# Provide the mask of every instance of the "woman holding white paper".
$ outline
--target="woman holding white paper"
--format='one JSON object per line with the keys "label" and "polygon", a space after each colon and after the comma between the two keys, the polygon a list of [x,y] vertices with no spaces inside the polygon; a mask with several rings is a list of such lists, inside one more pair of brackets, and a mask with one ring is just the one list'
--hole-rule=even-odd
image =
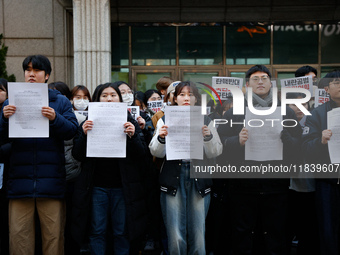
{"label": "woman holding white paper", "polygon": [[[212,179],[190,179],[190,159],[176,160],[165,160],[166,153],[165,138],[168,134],[167,127],[165,124],[165,115],[158,121],[155,134],[149,146],[152,155],[160,158],[164,158],[163,166],[160,175],[161,202],[162,212],[167,232],[169,244],[169,251],[171,255],[180,254],[205,254],[205,220],[208,210],[210,202],[210,195],[212,183]],[[209,118],[205,116],[204,120],[205,124],[202,128],[202,134],[204,141],[204,159],[216,157],[222,153],[222,144],[215,128]],[[194,106],[200,99],[200,95],[194,83],[188,81],[179,83],[176,87],[174,95],[174,104],[180,106]],[[197,163],[203,165],[204,161]]]}
{"label": "woman holding white paper", "polygon": [[[86,234],[86,230],[89,226],[90,232],[90,238],[91,254],[105,254],[107,244],[106,240],[107,226],[110,217],[113,233],[114,254],[129,254],[130,244],[130,240],[134,239],[143,233],[146,223],[146,211],[144,197],[142,161],[144,160],[146,147],[144,142],[139,134],[141,131],[136,121],[128,113],[128,120],[124,125],[124,131],[127,135],[126,158],[92,158],[86,157],[86,152],[87,134],[96,123],[94,121],[88,120],[82,123],[74,140],[73,156],[78,160],[82,162],[82,171],[77,179],[75,185],[73,214],[74,222],[73,233],[79,245],[85,241]],[[118,87],[111,83],[108,83],[101,86],[93,102],[123,102],[122,97]]]}

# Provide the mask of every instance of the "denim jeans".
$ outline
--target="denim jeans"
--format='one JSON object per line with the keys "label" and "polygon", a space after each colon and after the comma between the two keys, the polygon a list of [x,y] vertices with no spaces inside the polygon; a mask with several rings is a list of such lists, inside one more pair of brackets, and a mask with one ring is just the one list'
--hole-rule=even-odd
{"label": "denim jeans", "polygon": [[161,192],[161,205],[163,217],[168,237],[168,247],[170,255],[175,255],[179,254],[181,255],[192,254],[203,255],[206,253],[205,248],[205,219],[209,208],[210,200],[210,194],[203,197],[197,192],[195,185],[195,180],[190,178],[190,165],[184,162],[181,169],[179,186],[177,190],[177,194],[174,196]]}
{"label": "denim jeans", "polygon": [[326,182],[321,180],[316,180],[316,190],[315,194],[316,208],[319,228],[320,244],[320,255],[339,255],[339,237],[340,215],[340,189],[339,185],[331,183]]}
{"label": "denim jeans", "polygon": [[126,216],[126,210],[123,192],[122,188],[106,188],[94,187],[92,195],[92,215],[90,240],[91,254],[99,255],[97,254],[105,255],[106,251],[106,241],[107,227],[109,220],[109,216],[111,219],[113,234],[114,253],[117,255],[124,254],[129,255],[129,242],[127,233]]}

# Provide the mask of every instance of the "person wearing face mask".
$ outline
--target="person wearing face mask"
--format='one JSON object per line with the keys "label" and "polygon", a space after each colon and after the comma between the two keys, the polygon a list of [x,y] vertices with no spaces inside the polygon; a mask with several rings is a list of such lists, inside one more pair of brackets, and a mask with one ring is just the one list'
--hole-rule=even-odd
{"label": "person wearing face mask", "polygon": [[[147,206],[149,210],[149,215],[148,219],[149,223],[149,227],[147,231],[147,234],[149,238],[147,243],[145,247],[146,250],[154,250],[154,244],[153,239],[160,235],[157,232],[159,226],[157,225],[160,213],[157,215],[157,204],[159,208],[159,196],[156,196],[158,188],[156,184],[158,178],[157,171],[156,167],[152,161],[152,156],[149,150],[147,150],[147,158],[145,167],[146,177],[147,196]],[[151,118],[147,115],[145,111],[140,110],[140,116],[136,119],[143,133],[147,145],[149,145],[153,135],[154,131],[152,124]],[[134,104],[134,96],[133,92],[128,84],[122,81],[118,81],[112,84],[118,87],[122,96],[122,100],[130,106]]]}
{"label": "person wearing face mask", "polygon": [[[147,144],[151,140],[154,130],[152,127],[152,124],[151,119],[141,107],[140,108],[140,115],[136,120],[138,123],[145,137]],[[113,84],[118,87],[121,93],[123,102],[128,104],[126,105],[130,106],[135,106],[134,101],[134,93],[133,91],[127,83],[122,81],[117,81],[113,83]]]}
{"label": "person wearing face mask", "polygon": [[[67,182],[65,199],[66,205],[66,220],[64,236],[65,234],[65,241],[64,248],[66,254],[79,254],[80,250],[78,246],[74,240],[71,234],[72,216],[72,198],[74,190],[74,185],[76,177],[80,174],[81,170],[80,162],[75,159],[72,155],[73,141],[73,137],[72,139],[64,141],[65,166],[66,172],[66,178]],[[75,97],[72,97],[73,93],[69,89],[68,85],[62,82],[49,83],[48,87],[52,89],[58,90],[59,92],[70,100]],[[77,118],[78,122],[85,120],[86,116],[79,114],[75,114]],[[76,90],[77,86],[72,90]]]}
{"label": "person wearing face mask", "polygon": [[152,102],[153,101],[158,101],[162,100],[160,92],[154,89],[149,89],[143,94],[145,94],[144,103],[147,107],[145,110],[150,117],[152,118],[155,113],[148,105],[148,103]]}
{"label": "person wearing face mask", "polygon": [[81,85],[78,85],[73,88],[71,92],[71,96],[72,100],[71,101],[73,105],[73,109],[75,110],[75,114],[78,120],[79,124],[83,122],[85,119],[87,115],[87,111],[89,103],[90,101],[91,103],[91,96],[89,91],[85,86]]}
{"label": "person wearing face mask", "polygon": [[[167,89],[167,92],[164,98],[164,103],[167,105],[171,105],[173,100],[173,96],[175,91],[175,87],[182,81],[175,81],[170,84]],[[155,129],[158,121],[158,120],[164,116],[164,112],[165,106],[163,106],[161,110],[162,111],[159,111],[152,116],[152,123],[154,127]]]}

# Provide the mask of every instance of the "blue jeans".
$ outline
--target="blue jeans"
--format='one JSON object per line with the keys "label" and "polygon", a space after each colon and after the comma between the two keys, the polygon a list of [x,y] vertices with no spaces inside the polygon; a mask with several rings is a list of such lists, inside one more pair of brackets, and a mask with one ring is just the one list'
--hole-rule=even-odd
{"label": "blue jeans", "polygon": [[92,194],[92,215],[90,241],[91,253],[96,255],[100,254],[104,255],[106,252],[106,241],[107,227],[109,220],[109,216],[111,219],[114,241],[113,239],[114,248],[114,252],[116,255],[121,254],[129,255],[129,249],[130,245],[127,233],[126,216],[126,210],[123,192],[122,188],[106,188],[94,187]]}
{"label": "blue jeans", "polygon": [[168,247],[170,255],[174,255],[178,254],[183,255],[188,254],[203,255],[206,253],[205,248],[205,220],[209,208],[210,200],[210,194],[203,197],[197,192],[195,185],[195,180],[190,178],[190,165],[183,162],[180,175],[180,182],[176,196],[174,196],[161,192],[161,207],[164,221],[168,237]]}

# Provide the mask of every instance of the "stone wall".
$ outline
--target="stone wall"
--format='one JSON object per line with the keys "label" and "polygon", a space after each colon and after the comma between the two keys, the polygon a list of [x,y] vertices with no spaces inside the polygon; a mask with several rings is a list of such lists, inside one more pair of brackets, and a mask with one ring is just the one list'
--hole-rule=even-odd
{"label": "stone wall", "polygon": [[0,0],[0,33],[3,33],[5,45],[9,47],[6,61],[8,74],[14,73],[19,82],[25,81],[22,68],[22,62],[26,56],[36,54],[46,55],[50,59],[52,66],[52,73],[49,82],[58,81],[63,81],[72,86],[73,84],[73,35],[72,0],[31,0],[27,1],[19,0]]}

